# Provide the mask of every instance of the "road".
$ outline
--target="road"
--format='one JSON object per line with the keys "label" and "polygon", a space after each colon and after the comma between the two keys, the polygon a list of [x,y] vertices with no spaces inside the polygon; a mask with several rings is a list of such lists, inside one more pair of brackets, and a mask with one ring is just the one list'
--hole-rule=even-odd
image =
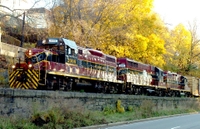
{"label": "road", "polygon": [[165,118],[153,120],[143,121],[129,124],[125,124],[111,127],[105,127],[100,129],[200,129],[200,114],[198,113],[199,114],[194,114],[178,116]]}

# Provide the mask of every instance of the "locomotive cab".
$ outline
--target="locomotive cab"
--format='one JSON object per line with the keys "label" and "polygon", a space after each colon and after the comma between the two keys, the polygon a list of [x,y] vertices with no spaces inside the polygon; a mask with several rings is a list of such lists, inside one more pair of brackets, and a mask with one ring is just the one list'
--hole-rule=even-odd
{"label": "locomotive cab", "polygon": [[58,54],[52,55],[52,61],[60,63],[64,63],[77,64],[77,60],[78,56],[77,57],[78,50],[77,46],[75,42],[67,39],[61,38],[47,38],[47,39],[40,41],[39,40],[36,46],[38,48],[47,49],[45,50],[50,50],[50,51]]}
{"label": "locomotive cab", "polygon": [[178,82],[179,86],[180,89],[186,89],[184,88],[187,83],[187,78],[183,76],[180,76],[179,79],[179,84]]}
{"label": "locomotive cab", "polygon": [[117,76],[118,74],[117,79],[119,80],[126,81],[126,76],[128,69],[127,69],[125,64],[124,63],[120,63],[120,65],[118,62],[118,71]]}
{"label": "locomotive cab", "polygon": [[156,74],[152,75],[153,81],[152,80],[152,85],[160,86],[164,85],[163,84],[164,79],[163,81],[164,77],[163,79],[164,75],[164,74],[163,70],[157,67],[155,67],[155,73]]}
{"label": "locomotive cab", "polygon": [[[66,70],[66,72],[71,73],[77,72],[77,69],[66,64],[78,65],[77,64],[77,48],[76,43],[70,40],[62,38],[48,38],[44,40],[42,40],[37,42],[36,47],[28,50],[23,53],[24,57],[23,61],[20,58],[19,62],[12,66],[12,71],[9,77],[9,81],[10,87],[14,88],[27,89],[36,89],[45,88],[46,90],[47,82],[48,82],[47,77],[51,82],[52,83],[55,79],[53,78],[56,78]],[[58,81],[60,80],[56,79],[56,83],[60,82]],[[49,79],[49,74],[51,74],[51,76]]]}

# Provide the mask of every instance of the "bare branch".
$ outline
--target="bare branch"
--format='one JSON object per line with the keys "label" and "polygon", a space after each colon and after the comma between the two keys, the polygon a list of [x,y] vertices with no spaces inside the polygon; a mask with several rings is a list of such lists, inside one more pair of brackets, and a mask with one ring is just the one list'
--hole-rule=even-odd
{"label": "bare branch", "polygon": [[0,5],[0,7],[6,8],[7,9],[12,12],[15,11],[11,9],[6,6],[2,5]]}

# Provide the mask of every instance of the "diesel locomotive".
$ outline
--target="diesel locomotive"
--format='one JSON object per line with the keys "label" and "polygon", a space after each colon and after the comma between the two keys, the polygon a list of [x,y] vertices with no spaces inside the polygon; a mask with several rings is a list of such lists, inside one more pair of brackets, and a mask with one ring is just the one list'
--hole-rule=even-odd
{"label": "diesel locomotive", "polygon": [[24,58],[19,58],[18,62],[12,66],[12,70],[9,75],[9,84],[11,88],[28,89],[53,90],[78,91],[83,90],[86,92],[117,93],[136,94],[142,94],[164,96],[199,96],[199,86],[200,82],[198,78],[193,77],[189,77],[184,76],[168,71],[164,71],[157,67],[148,64],[144,64],[140,62],[125,57],[121,58],[117,58],[111,55],[108,55],[97,49],[87,48],[82,47],[78,46],[74,41],[68,39],[62,38],[48,38],[44,40],[38,41],[36,47],[31,49],[27,49],[24,54]]}

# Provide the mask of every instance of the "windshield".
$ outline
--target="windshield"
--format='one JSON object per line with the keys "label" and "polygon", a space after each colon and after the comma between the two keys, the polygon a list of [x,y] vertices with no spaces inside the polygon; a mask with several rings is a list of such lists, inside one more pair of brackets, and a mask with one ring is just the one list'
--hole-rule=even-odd
{"label": "windshield", "polygon": [[46,59],[46,54],[45,53],[41,53],[35,56],[29,57],[30,58],[26,57],[26,63],[30,62],[30,63],[34,64]]}
{"label": "windshield", "polygon": [[126,74],[127,73],[127,69],[122,69],[118,71],[118,75]]}

